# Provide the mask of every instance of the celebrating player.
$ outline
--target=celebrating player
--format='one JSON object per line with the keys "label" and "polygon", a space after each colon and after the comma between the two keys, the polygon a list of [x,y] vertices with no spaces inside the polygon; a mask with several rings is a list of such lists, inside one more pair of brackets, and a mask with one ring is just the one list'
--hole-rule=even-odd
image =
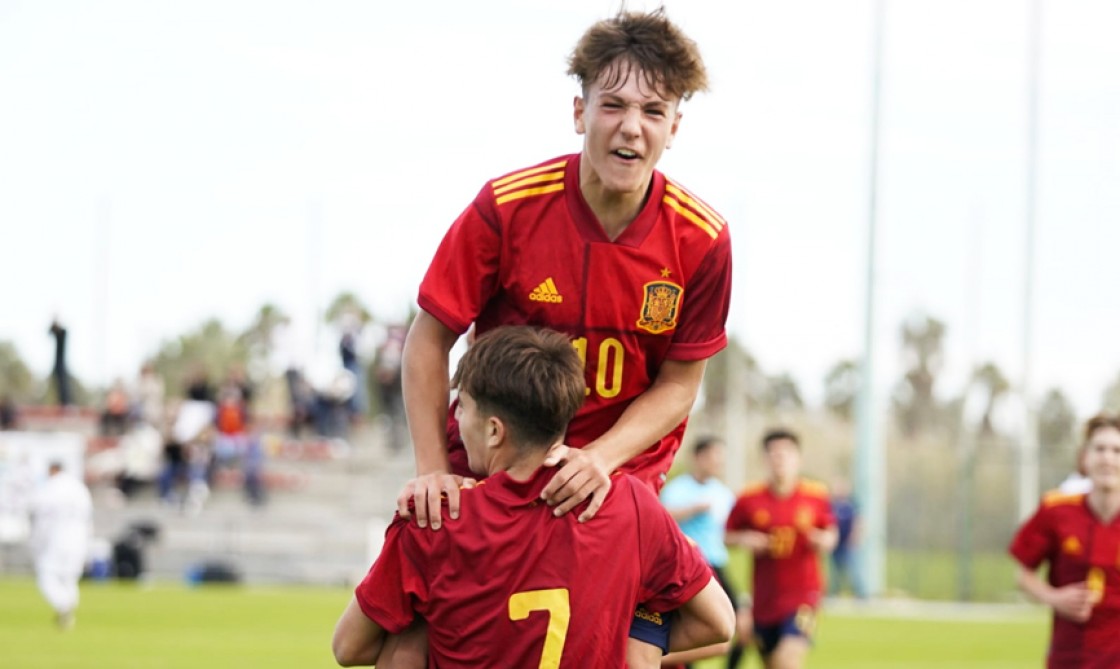
{"label": "celebrating player", "polygon": [[[1025,592],[1053,609],[1052,636],[1047,658],[1048,669],[1106,669],[1120,666],[1120,417],[1101,414],[1090,419],[1086,426],[1081,461],[1092,484],[1090,492],[1066,493],[1058,491],[1046,495],[1036,513],[1021,527],[1011,543],[1010,552],[1019,563],[1018,584]],[[1037,569],[1044,561],[1050,568],[1046,582],[1036,574]]]}
{"label": "celebrating player", "polygon": [[473,323],[479,336],[504,323],[548,326],[569,335],[584,364],[587,394],[565,437],[544,462],[561,468],[540,494],[559,516],[585,502],[579,520],[591,520],[607,497],[613,471],[629,472],[657,491],[679,446],[708,358],[726,346],[725,328],[731,284],[730,242],[725,221],[699,198],[655,169],[662,154],[674,141],[682,116],[681,102],[707,87],[707,74],[696,45],[658,10],[651,13],[625,12],[593,25],[580,39],[569,59],[569,71],[583,87],[573,104],[574,127],[583,138],[582,152],[551,159],[489,181],[446,233],[419,290],[420,311],[407,336],[403,368],[404,398],[419,471],[397,500],[402,517],[415,513],[418,525],[441,528],[440,497],[446,494],[450,518],[459,516],[459,487],[470,474],[457,423],[448,414],[448,356],[458,337]]}
{"label": "celebrating player", "polygon": [[753,636],[767,669],[795,669],[803,666],[808,650],[823,586],[820,559],[835,547],[838,535],[826,488],[823,484],[801,479],[801,448],[797,435],[785,430],[774,430],[764,436],[763,443],[769,474],[768,482],[748,489],[739,496],[728,518],[725,540],[728,545],[745,547],[752,553],[754,562],[752,578],[753,604],[750,612],[741,611],[739,617],[739,638],[747,638],[753,621]]}
{"label": "celebrating player", "polygon": [[402,633],[417,616],[427,621],[431,667],[623,667],[630,620],[637,602],[644,602],[653,617],[677,608],[670,638],[671,649],[678,650],[727,641],[735,624],[731,604],[698,551],[684,537],[648,487],[629,475],[615,475],[613,490],[593,519],[581,524],[573,513],[557,519],[539,497],[557,470],[542,466],[550,447],[558,443],[583,400],[585,387],[582,362],[565,334],[525,327],[502,327],[481,336],[461,360],[453,382],[460,388],[456,414],[471,471],[487,479],[461,494],[460,518],[434,533],[398,516],[387,533],[384,548],[338,623],[334,639],[335,658],[344,665],[377,663],[386,633]]}

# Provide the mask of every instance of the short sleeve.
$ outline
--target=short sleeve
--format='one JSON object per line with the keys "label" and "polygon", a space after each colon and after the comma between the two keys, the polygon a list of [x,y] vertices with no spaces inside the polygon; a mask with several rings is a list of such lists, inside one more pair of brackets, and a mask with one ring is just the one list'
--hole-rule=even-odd
{"label": "short sleeve", "polygon": [[499,218],[493,203],[491,188],[487,185],[452,225],[442,240],[420,286],[418,305],[450,329],[460,334],[466,331],[496,292],[499,284],[501,237]]}
{"label": "short sleeve", "polygon": [[724,528],[729,531],[738,531],[751,529],[752,526],[750,521],[747,501],[745,497],[739,497],[735,502],[729,514]]}
{"label": "short sleeve", "polygon": [[1009,547],[1010,554],[1027,569],[1037,569],[1050,553],[1052,545],[1047,515],[1041,507],[1016,533]]}
{"label": "short sleeve", "polygon": [[680,361],[690,361],[707,359],[724,348],[727,342],[726,323],[729,311],[732,277],[730,238],[725,227],[714,246],[710,249],[686,287],[681,315],[667,358]]}
{"label": "short sleeve", "polygon": [[415,615],[416,600],[427,601],[427,591],[423,566],[415,563],[418,552],[406,550],[408,526],[408,521],[397,516],[387,530],[381,553],[355,591],[355,597],[364,614],[391,634],[399,633],[410,625]]}
{"label": "short sleeve", "polygon": [[633,495],[639,528],[638,536],[641,565],[641,588],[638,600],[651,611],[664,612],[678,608],[702,590],[710,581],[712,572],[697,547],[681,533],[676,523],[648,488],[632,479],[627,481]]}

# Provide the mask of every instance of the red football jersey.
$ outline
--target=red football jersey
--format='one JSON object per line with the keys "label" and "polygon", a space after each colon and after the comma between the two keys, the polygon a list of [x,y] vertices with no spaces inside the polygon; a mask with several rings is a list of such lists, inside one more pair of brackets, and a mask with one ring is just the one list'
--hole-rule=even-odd
{"label": "red football jersey", "polygon": [[802,606],[817,607],[823,587],[819,556],[809,543],[805,532],[811,528],[823,529],[835,525],[826,487],[820,483],[802,480],[788,497],[777,497],[768,485],[762,484],[749,488],[738,497],[725,525],[728,531],[753,530],[770,534],[770,553],[754,555],[752,580],[753,612],[756,622],[764,625],[778,623],[793,615]]}
{"label": "red football jersey", "polygon": [[1065,494],[1054,492],[1045,496],[1038,510],[1018,531],[1010,546],[1010,553],[1027,569],[1036,569],[1044,562],[1048,564],[1048,582],[1055,588],[1083,581],[1102,595],[1088,622],[1082,624],[1054,615],[1047,666],[1051,669],[1114,669],[1120,666],[1120,516],[1106,524],[1097,518],[1088,506],[1086,494]]}
{"label": "red football jersey", "polygon": [[[566,444],[580,448],[607,431],[631,402],[651,385],[664,360],[694,361],[708,358],[726,346],[725,329],[731,286],[730,241],[725,221],[709,207],[659,172],[654,172],[650,195],[642,211],[616,240],[610,241],[579,190],[579,155],[558,158],[489,182],[448,231],[428,270],[419,292],[418,305],[456,332],[463,333],[474,321],[478,335],[500,325],[543,325],[570,335],[585,364],[588,393],[585,403],[569,427]],[[685,422],[622,468],[659,489],[678,449],[685,428]],[[452,464],[457,474],[469,474],[460,441],[452,439]]]}
{"label": "red football jersey", "polygon": [[429,667],[624,667],[628,633],[638,602],[657,613],[675,609],[696,595],[713,577],[701,554],[685,538],[648,488],[630,476],[615,475],[611,492],[596,517],[581,525],[573,512],[556,519],[538,496],[554,472],[542,468],[526,483],[499,472],[474,488],[462,490],[460,519],[446,520],[442,530],[434,532],[397,517],[388,530],[382,552],[355,593],[364,614],[392,633],[400,632],[418,615],[428,621]]}

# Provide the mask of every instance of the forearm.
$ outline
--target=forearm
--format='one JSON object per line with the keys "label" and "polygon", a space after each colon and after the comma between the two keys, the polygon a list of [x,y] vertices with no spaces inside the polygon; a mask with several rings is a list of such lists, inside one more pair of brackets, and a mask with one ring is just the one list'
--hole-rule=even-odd
{"label": "forearm", "polygon": [[702,590],[678,610],[678,615],[673,621],[670,632],[670,651],[684,651],[723,643],[729,641],[734,632],[735,614],[730,601],[718,582],[713,577]]}
{"label": "forearm", "polygon": [[1020,565],[1017,577],[1017,586],[1035,600],[1048,606],[1053,606],[1053,601],[1052,596],[1054,592],[1054,588],[1039,577],[1035,571],[1026,568]]}
{"label": "forearm", "polygon": [[332,642],[332,651],[338,664],[342,666],[371,666],[377,663],[385,640],[385,631],[378,624],[366,617],[353,597],[337,623]]}
{"label": "forearm", "polygon": [[421,475],[438,471],[448,471],[446,426],[450,389],[448,356],[456,338],[455,334],[425,312],[420,312],[405,342],[402,361],[402,390],[407,418],[416,458],[417,473]]}
{"label": "forearm", "polygon": [[623,465],[661,439],[687,418],[696,398],[706,361],[686,362],[666,361],[653,384],[633,401],[609,430],[584,448],[595,450],[611,471]]}
{"label": "forearm", "polygon": [[822,555],[826,555],[832,552],[835,548],[838,542],[839,536],[838,529],[834,526],[817,531],[812,543],[815,550]]}

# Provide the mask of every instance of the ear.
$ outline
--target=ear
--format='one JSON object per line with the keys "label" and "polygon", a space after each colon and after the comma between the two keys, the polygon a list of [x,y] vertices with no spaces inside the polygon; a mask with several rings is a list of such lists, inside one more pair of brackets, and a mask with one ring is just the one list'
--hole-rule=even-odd
{"label": "ear", "polygon": [[584,134],[586,130],[584,120],[585,106],[586,104],[584,99],[580,96],[575,96],[573,100],[573,116],[575,128],[575,132],[580,135]]}
{"label": "ear", "polygon": [[670,149],[672,145],[679,127],[680,122],[683,116],[683,112],[676,111],[669,135],[666,144],[666,149]]}
{"label": "ear", "polygon": [[502,420],[496,416],[491,416],[487,418],[484,435],[486,447],[489,449],[496,448],[502,445],[506,439],[506,428]]}

